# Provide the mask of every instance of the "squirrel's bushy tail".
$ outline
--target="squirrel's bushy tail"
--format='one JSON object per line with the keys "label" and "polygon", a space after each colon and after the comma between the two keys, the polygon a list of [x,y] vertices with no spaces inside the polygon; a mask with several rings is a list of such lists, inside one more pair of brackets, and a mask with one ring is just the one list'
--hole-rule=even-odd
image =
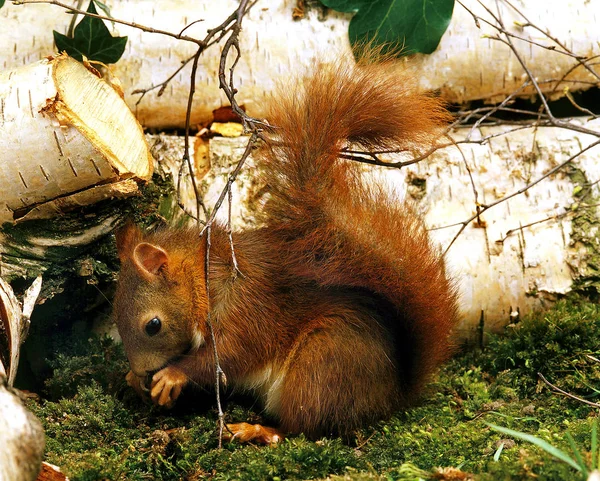
{"label": "squirrel's bushy tail", "polygon": [[421,149],[437,136],[448,117],[442,101],[433,96],[417,92],[410,74],[388,59],[378,62],[363,61],[355,65],[348,62],[315,66],[312,73],[281,90],[271,104],[268,119],[274,127],[271,141],[257,155],[268,184],[270,195],[263,212],[270,229],[279,235],[284,249],[295,254],[287,262],[294,273],[324,286],[344,286],[373,294],[386,312],[387,323],[396,337],[397,360],[408,398],[415,392],[427,375],[448,354],[448,335],[457,318],[455,288],[446,276],[442,257],[432,245],[422,223],[408,206],[400,204],[381,188],[361,181],[360,163],[340,159],[341,148],[376,150]]}

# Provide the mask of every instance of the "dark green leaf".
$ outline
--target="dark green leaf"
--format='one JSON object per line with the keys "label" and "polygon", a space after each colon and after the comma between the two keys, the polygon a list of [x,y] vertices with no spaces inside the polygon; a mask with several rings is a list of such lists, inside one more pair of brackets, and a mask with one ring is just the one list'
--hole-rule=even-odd
{"label": "dark green leaf", "polygon": [[454,0],[321,0],[323,4],[330,8],[343,12],[356,12],[350,23],[349,32],[350,40],[353,46],[369,43],[375,45],[384,45],[402,55],[419,52],[430,53],[436,49],[442,36],[449,24],[454,5]]}
{"label": "dark green leaf", "polygon": [[5,1],[6,0],[0,0],[0,8],[2,8],[3,4],[4,6]]}
{"label": "dark green leaf", "polygon": [[[113,37],[108,29],[102,20],[96,18],[85,16],[75,28],[73,37],[71,38],[57,32],[53,30],[55,45],[60,52],[65,51],[73,57],[79,60],[84,56],[90,60],[94,60],[108,64],[116,62],[123,54],[128,37]],[[90,13],[97,13],[96,9],[94,5],[94,1],[91,1],[87,10]]]}
{"label": "dark green leaf", "polygon": [[98,0],[94,0],[95,5],[101,9],[105,14],[106,16],[111,17],[110,9],[105,3]]}

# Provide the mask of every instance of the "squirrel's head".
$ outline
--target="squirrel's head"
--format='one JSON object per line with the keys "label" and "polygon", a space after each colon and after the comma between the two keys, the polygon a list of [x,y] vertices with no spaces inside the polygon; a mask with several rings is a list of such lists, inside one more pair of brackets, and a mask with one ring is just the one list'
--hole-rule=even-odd
{"label": "squirrel's head", "polygon": [[179,246],[176,239],[169,241],[168,234],[143,234],[136,226],[128,225],[117,232],[117,246],[121,267],[114,303],[114,317],[130,363],[131,369],[137,376],[142,377],[166,366],[169,362],[186,354],[204,344],[206,337],[204,322],[207,307],[203,276],[196,267],[202,259],[200,250],[196,258],[190,245]]}

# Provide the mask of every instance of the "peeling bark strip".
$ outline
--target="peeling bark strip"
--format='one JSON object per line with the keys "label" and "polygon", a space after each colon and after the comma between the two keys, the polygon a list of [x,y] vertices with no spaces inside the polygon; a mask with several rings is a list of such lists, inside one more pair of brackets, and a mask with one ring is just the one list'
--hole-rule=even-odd
{"label": "peeling bark strip", "polygon": [[73,205],[88,205],[106,197],[106,189],[94,189],[97,185],[120,184],[130,178],[127,188],[118,187],[112,190],[118,197],[136,193],[135,180],[148,180],[152,174],[153,162],[141,127],[125,103],[112,87],[89,71],[81,64],[64,54],[10,71],[0,72],[0,98],[3,108],[0,124],[0,137],[6,140],[0,156],[0,223],[16,220],[34,210],[60,213],[61,209]]}
{"label": "peeling bark strip", "polygon": [[[27,336],[29,329],[30,318],[36,301],[40,292],[43,277],[39,276],[26,291],[22,304],[16,299],[12,287],[0,277],[0,336],[5,336],[6,340],[0,337],[0,385],[2,381],[2,376],[6,377],[8,386],[12,388],[18,367],[21,345]],[[4,349],[5,343],[7,350]]]}

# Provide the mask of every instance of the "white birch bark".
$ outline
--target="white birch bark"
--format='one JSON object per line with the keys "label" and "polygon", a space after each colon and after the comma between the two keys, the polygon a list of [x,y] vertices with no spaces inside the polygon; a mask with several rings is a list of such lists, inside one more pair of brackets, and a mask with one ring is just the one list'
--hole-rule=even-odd
{"label": "white birch bark", "polygon": [[[318,9],[312,9],[300,22],[291,19],[296,0],[259,0],[244,20],[241,40],[242,56],[234,75],[238,102],[245,105],[251,115],[263,117],[263,100],[277,84],[318,59],[350,54],[347,32],[351,15],[331,12],[324,18]],[[452,20],[437,50],[432,55],[417,55],[416,74],[424,88],[439,90],[448,101],[460,103],[477,99],[500,100],[522,87],[527,77],[509,46],[490,38],[499,32],[483,20],[477,26],[471,14],[457,3]],[[194,52],[194,45],[156,34],[146,33],[118,24],[115,31],[129,37],[125,55],[113,68],[123,83],[127,101],[144,127],[183,127],[189,87],[189,66],[171,82],[160,98],[152,91],[137,105],[138,96],[131,91],[162,83]],[[13,6],[8,2],[0,12],[0,69],[29,63],[53,53],[52,29],[65,33],[71,18],[58,7],[47,5],[31,5]],[[500,12],[507,30],[520,37],[556,49],[549,50],[522,40],[512,39],[544,92],[559,97],[565,88],[575,91],[598,83],[600,72],[590,73],[572,57],[559,52],[563,49],[533,27],[524,27],[525,20],[505,3],[500,0]],[[522,2],[514,1],[531,22],[554,37],[577,56],[590,57],[600,54],[600,3],[583,0],[547,0],[543,2]],[[186,2],[175,0],[131,0],[109,3],[113,17],[177,33],[194,20],[204,19],[186,30],[186,34],[202,38],[208,29],[219,25],[237,6],[237,0]],[[192,124],[211,120],[213,110],[228,103],[218,88],[217,74],[220,49],[212,46],[200,59]],[[491,16],[474,0],[464,0],[465,7],[494,24]],[[529,96],[535,91],[528,85],[518,95]],[[489,0],[486,4],[495,13],[497,2]],[[559,85],[555,82],[567,74],[566,81]]]}
{"label": "white birch bark", "polygon": [[7,481],[35,481],[41,467],[44,450],[44,432],[40,422],[32,413],[28,411],[20,400],[0,379],[0,479]]}

